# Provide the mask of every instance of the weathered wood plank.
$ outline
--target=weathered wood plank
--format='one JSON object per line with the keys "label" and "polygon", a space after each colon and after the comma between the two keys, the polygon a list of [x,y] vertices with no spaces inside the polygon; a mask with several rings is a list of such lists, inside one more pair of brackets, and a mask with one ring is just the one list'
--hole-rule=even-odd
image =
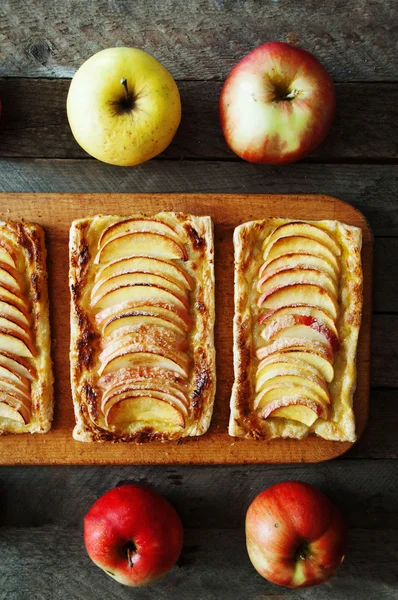
{"label": "weathered wood plank", "polygon": [[[0,156],[4,157],[79,158],[88,156],[74,140],[69,127],[66,114],[66,100],[70,80],[28,79],[12,79],[0,79],[0,90],[3,107],[3,114],[0,124],[1,145]],[[337,84],[337,111],[334,124],[326,142],[310,156],[311,160],[342,160],[346,158],[369,159],[398,158],[398,140],[392,125],[398,119],[398,84]],[[183,118],[176,137],[162,157],[175,158],[231,158],[235,156],[224,141],[220,126],[218,112],[218,101],[222,83],[217,82],[180,81],[179,85],[183,107]]]}
{"label": "weathered wood plank", "polygon": [[344,455],[344,459],[361,458],[373,458],[398,459],[397,430],[398,432],[398,390],[393,390],[389,389],[379,390],[375,389],[371,391],[370,402],[370,412],[368,422],[364,432],[358,442],[348,453]]}
{"label": "weathered wood plank", "polygon": [[372,325],[372,342],[371,365],[371,382],[374,387],[398,387],[398,353],[397,349],[398,329],[398,315],[386,315],[378,314],[373,316]]}
{"label": "weathered wood plank", "polygon": [[398,238],[375,238],[374,243],[374,304],[373,309],[378,312],[398,312],[397,276],[398,254]]}
{"label": "weathered wood plank", "polygon": [[392,0],[352,0],[348,12],[346,0],[336,0],[331,3],[321,3],[316,0],[308,0],[304,3],[291,0],[260,3],[242,0],[209,2],[205,0],[139,0],[133,3],[123,0],[114,1],[62,2],[39,3],[34,0],[4,0],[0,8],[0,41],[2,52],[0,75],[13,76],[47,76],[70,77],[77,67],[93,53],[103,48],[122,45],[137,46],[153,54],[179,79],[223,79],[235,63],[249,51],[261,43],[271,40],[284,40],[298,44],[315,53],[337,80],[396,80],[396,57],[394,40],[397,36],[396,3]]}
{"label": "weathered wood plank", "polygon": [[136,467],[132,466],[48,467],[3,467],[1,481],[1,524],[8,527],[36,527],[48,524],[57,524],[66,527],[80,527],[82,517],[97,498],[107,490],[123,482],[129,482],[152,487],[165,496],[175,505],[186,527],[199,528],[229,528],[242,527],[248,505],[260,491],[282,480],[302,480],[316,485],[336,501],[346,516],[351,527],[398,529],[398,471],[397,462],[392,460],[351,460],[347,458],[313,465],[306,464],[261,466],[256,465],[213,467]]}
{"label": "weathered wood plank", "polygon": [[398,167],[391,165],[351,165],[297,164],[275,167],[238,162],[212,161],[151,161],[137,167],[125,168],[115,167],[93,160],[3,159],[0,163],[0,192],[152,192],[173,192],[278,193],[320,193],[335,196],[349,202],[365,214],[375,235],[398,236]]}
{"label": "weathered wood plank", "polygon": [[300,600],[375,600],[394,600],[398,589],[398,578],[397,531],[377,530],[370,535],[366,529],[356,529],[349,532],[350,546],[344,563],[334,577],[327,583],[315,588],[296,591],[278,587],[261,578],[252,567],[247,554],[243,529],[186,529],[184,548],[179,562],[165,578],[149,587],[132,590],[115,582],[91,562],[85,551],[81,529],[68,529],[49,525],[44,527],[4,529],[0,535],[0,549],[2,557],[0,564],[0,577],[1,583],[0,598],[10,600],[24,600],[28,597],[43,600],[65,599],[74,600],[88,600],[100,598],[150,600],[164,600],[168,598],[183,598],[187,600],[220,600],[277,599],[293,598]]}

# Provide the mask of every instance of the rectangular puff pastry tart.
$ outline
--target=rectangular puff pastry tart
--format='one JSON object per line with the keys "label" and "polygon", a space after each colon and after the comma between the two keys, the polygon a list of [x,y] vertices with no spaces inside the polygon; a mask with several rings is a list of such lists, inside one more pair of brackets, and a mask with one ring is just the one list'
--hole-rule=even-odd
{"label": "rectangular puff pastry tart", "polygon": [[53,380],[50,350],[50,333],[44,232],[40,226],[32,224],[0,221],[0,433],[45,433],[50,429],[53,413]]}
{"label": "rectangular puff pastry tart", "polygon": [[356,350],[362,310],[361,229],[335,221],[295,221],[287,219],[271,218],[243,224],[234,230],[235,255],[234,384],[232,393],[229,432],[232,436],[269,439],[279,437],[302,438],[313,432],[326,440],[355,441],[355,422],[353,410],[353,395],[356,383]]}
{"label": "rectangular puff pastry tart", "polygon": [[71,343],[71,380],[76,422],[73,437],[81,441],[163,441],[201,435],[208,429],[212,414],[216,380],[213,336],[214,316],[214,269],[213,230],[211,218],[168,212],[163,212],[151,217],[139,215],[131,217],[105,216],[101,215],[73,221],[70,236]]}

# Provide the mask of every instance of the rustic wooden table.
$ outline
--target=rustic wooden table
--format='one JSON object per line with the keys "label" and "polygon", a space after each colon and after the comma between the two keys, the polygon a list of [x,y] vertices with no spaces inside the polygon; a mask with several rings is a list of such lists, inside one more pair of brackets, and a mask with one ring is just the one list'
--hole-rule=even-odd
{"label": "rustic wooden table", "polygon": [[[375,262],[371,409],[369,424],[360,442],[343,458],[319,465],[212,467],[2,467],[0,473],[0,599],[83,600],[106,598],[225,600],[288,598],[331,600],[380,600],[398,598],[398,452],[397,448],[398,328],[397,262],[398,258],[398,209],[397,62],[398,6],[395,0],[279,1],[208,0],[70,1],[7,0],[0,4],[0,94],[4,103],[0,129],[0,192],[193,192],[322,193],[341,197],[364,212],[375,235]],[[222,82],[234,63],[257,44],[271,39],[286,40],[314,52],[334,77],[337,89],[337,114],[329,139],[304,162],[279,168],[247,164],[234,157],[222,139],[217,114],[217,102]],[[163,155],[138,168],[117,168],[91,160],[74,142],[66,120],[65,103],[69,80],[77,67],[95,51],[115,45],[136,45],[155,55],[176,77],[182,94],[183,120],[175,140]],[[295,592],[269,585],[253,569],[245,551],[243,521],[248,504],[262,488],[285,479],[301,479],[322,487],[341,507],[349,523],[351,543],[345,564],[334,579],[319,588]],[[92,564],[85,553],[82,536],[82,517],[100,494],[123,480],[152,486],[175,503],[186,529],[186,541],[180,564],[162,581],[152,587],[133,591],[115,583]]]}

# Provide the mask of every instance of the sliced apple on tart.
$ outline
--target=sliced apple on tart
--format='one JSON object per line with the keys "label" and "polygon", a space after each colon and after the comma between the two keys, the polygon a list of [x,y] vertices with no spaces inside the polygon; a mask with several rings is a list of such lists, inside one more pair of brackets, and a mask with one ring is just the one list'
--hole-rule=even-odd
{"label": "sliced apple on tart", "polygon": [[106,327],[116,319],[123,318],[132,314],[136,314],[144,316],[156,316],[170,321],[178,327],[186,331],[190,328],[190,316],[185,308],[182,309],[175,305],[167,302],[152,294],[152,297],[146,297],[132,301],[125,301],[115,305],[112,305],[100,311],[95,315],[94,319],[102,334],[103,334]]}
{"label": "sliced apple on tart", "polygon": [[311,223],[297,221],[299,222],[291,222],[283,224],[275,228],[273,232],[268,236],[264,242],[263,247],[264,252],[275,242],[280,239],[301,236],[317,241],[327,247],[334,255],[339,256],[341,255],[341,249],[331,235],[320,227]]}
{"label": "sliced apple on tart", "polygon": [[0,366],[4,366],[16,374],[29,381],[31,381],[38,376],[37,375],[35,368],[26,360],[20,356],[12,354],[7,350],[0,350]]}
{"label": "sliced apple on tart", "polygon": [[184,247],[171,238],[158,233],[150,232],[132,232],[111,240],[100,249],[94,261],[102,264],[124,258],[135,256],[152,256],[163,259],[176,259],[184,261],[186,258]]}
{"label": "sliced apple on tart", "polygon": [[128,398],[113,405],[106,414],[106,419],[107,425],[115,427],[123,427],[127,428],[133,424],[142,421],[148,424],[165,424],[179,428],[184,428],[185,424],[184,415],[176,408],[170,404],[158,398],[153,397],[148,394],[147,396],[143,395]]}
{"label": "sliced apple on tart", "polygon": [[266,274],[258,281],[257,288],[261,294],[268,293],[273,290],[284,286],[304,283],[316,285],[327,291],[331,295],[336,297],[338,293],[337,283],[326,273],[315,269],[308,268],[300,269],[290,268],[292,269],[286,269],[270,275]]}
{"label": "sliced apple on tart", "polygon": [[259,277],[260,279],[266,276],[288,269],[308,268],[317,270],[325,273],[331,277],[337,286],[339,280],[338,275],[338,271],[324,258],[311,254],[297,253],[299,254],[292,253],[290,254],[284,254],[270,261],[265,261],[262,265],[259,272]]}
{"label": "sliced apple on tart", "polygon": [[160,274],[167,279],[184,290],[193,290],[193,282],[190,276],[177,264],[170,261],[148,256],[134,256],[132,257],[119,259],[104,266],[97,273],[95,279],[96,283],[99,281],[105,281],[117,275],[136,272],[147,273],[158,275]]}
{"label": "sliced apple on tart", "polygon": [[335,297],[328,292],[323,288],[317,285],[308,283],[297,283],[290,285],[286,285],[269,291],[262,294],[258,299],[257,304],[259,308],[270,310],[274,310],[295,304],[302,305],[313,306],[322,310],[333,320],[337,320],[338,310],[338,302]]}
{"label": "sliced apple on tart", "polygon": [[102,296],[98,296],[91,301],[91,306],[98,310],[104,309],[127,303],[139,302],[143,305],[149,304],[153,301],[161,302],[166,306],[174,305],[180,311],[186,314],[188,319],[188,312],[187,307],[181,299],[167,289],[153,285],[142,285],[138,284],[126,284],[113,288],[106,292]]}
{"label": "sliced apple on tart", "polygon": [[[11,392],[7,391],[0,390],[0,404],[4,404],[8,406],[18,412],[22,418],[24,423],[26,424],[30,421],[31,415],[31,401],[27,401]],[[17,421],[21,422],[21,420],[17,418]]]}
{"label": "sliced apple on tart", "polygon": [[276,240],[266,247],[264,254],[264,264],[268,264],[275,259],[285,255],[300,254],[305,255],[310,254],[323,259],[329,263],[339,277],[341,269],[338,258],[329,248],[322,243],[316,240],[302,236],[293,236],[291,237],[284,237]]}
{"label": "sliced apple on tart", "polygon": [[102,233],[99,240],[99,247],[102,248],[111,241],[118,238],[123,237],[127,234],[141,232],[158,234],[173,239],[177,244],[182,244],[181,238],[170,225],[156,219],[144,218],[136,217],[138,218],[130,218],[122,221],[118,221],[107,227]]}
{"label": "sliced apple on tart", "polygon": [[101,333],[105,336],[111,336],[122,329],[124,331],[142,324],[148,326],[161,327],[169,329],[185,337],[186,331],[178,322],[174,321],[167,314],[167,318],[164,316],[159,316],[155,313],[149,314],[143,311],[136,310],[128,312],[108,321],[104,326]]}
{"label": "sliced apple on tart", "polygon": [[10,244],[8,244],[6,240],[2,239],[0,242],[0,259],[1,263],[7,264],[16,269],[17,258],[15,253]]}
{"label": "sliced apple on tart", "polygon": [[126,347],[113,356],[108,357],[107,361],[102,364],[98,371],[100,376],[125,368],[141,366],[164,369],[173,371],[178,375],[187,379],[188,375],[187,370],[182,367],[174,358],[170,358],[164,349],[158,349],[158,352],[154,351],[144,351],[136,350]]}
{"label": "sliced apple on tart", "polygon": [[10,299],[2,297],[0,293],[0,315],[5,318],[9,318],[15,322],[28,329],[30,328],[29,316],[25,308],[14,304]]}
{"label": "sliced apple on tart", "polygon": [[101,410],[102,410],[106,419],[113,406],[121,402],[134,398],[150,397],[165,402],[177,410],[184,417],[188,415],[188,411],[186,405],[177,397],[169,393],[148,388],[144,389],[125,388],[110,396],[106,400],[102,400]]}
{"label": "sliced apple on tart", "polygon": [[188,297],[186,291],[182,291],[181,288],[163,276],[145,273],[136,272],[132,273],[127,273],[113,276],[105,281],[100,281],[95,284],[92,290],[92,298],[91,303],[93,307],[108,293],[116,290],[120,288],[137,285],[142,286],[154,287],[169,291],[172,294],[186,307],[188,307]]}
{"label": "sliced apple on tart", "polygon": [[24,409],[16,408],[15,406],[11,406],[0,399],[0,418],[7,419],[21,425],[24,425],[28,423],[30,419],[30,413],[25,411]]}

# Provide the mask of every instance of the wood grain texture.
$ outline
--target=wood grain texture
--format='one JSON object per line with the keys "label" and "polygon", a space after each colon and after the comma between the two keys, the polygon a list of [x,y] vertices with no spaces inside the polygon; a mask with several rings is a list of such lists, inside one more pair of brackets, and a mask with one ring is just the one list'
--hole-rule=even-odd
{"label": "wood grain texture", "polygon": [[[0,567],[0,577],[1,583],[0,598],[6,600],[17,600],[28,597],[43,600],[65,599],[74,600],[96,600],[100,598],[147,600],[163,600],[167,598],[182,598],[186,600],[269,600],[293,598],[297,600],[350,600],[359,597],[363,600],[395,600],[398,581],[397,531],[375,530],[371,534],[365,529],[354,529],[349,532],[350,545],[345,561],[333,579],[316,589],[292,590],[278,587],[266,581],[256,573],[249,560],[246,549],[243,529],[190,529],[185,531],[184,547],[179,562],[165,578],[151,586],[132,590],[116,583],[91,562],[84,548],[81,528],[74,530],[50,525],[45,527],[4,529],[0,534],[0,549],[2,556]],[[361,595],[358,594],[358,581],[361,581]],[[40,564],[40,568],[33,567]]]}
{"label": "wood grain texture", "polygon": [[[232,231],[239,223],[277,213],[290,218],[312,219],[315,214],[322,219],[336,219],[362,228],[363,236],[362,260],[364,279],[364,298],[363,317],[358,346],[357,361],[357,388],[354,398],[356,431],[359,438],[366,423],[368,410],[372,273],[372,237],[363,216],[346,203],[329,197],[244,195],[231,196],[199,195],[47,195],[5,195],[0,196],[0,214],[6,212],[8,219],[36,220],[46,229],[49,263],[49,287],[52,335],[55,341],[54,358],[56,416],[52,431],[44,436],[4,436],[0,441],[0,464],[126,464],[211,463],[318,462],[341,454],[351,447],[351,443],[329,442],[315,436],[300,441],[275,439],[267,443],[232,438],[226,433],[229,414],[229,401],[232,383],[233,257]],[[73,418],[68,371],[69,340],[65,334],[69,329],[69,303],[58,301],[68,296],[67,273],[69,227],[73,219],[97,213],[130,214],[139,213],[154,214],[160,210],[179,210],[200,215],[212,215],[215,229],[216,322],[215,327],[215,340],[217,359],[217,390],[212,423],[209,433],[200,437],[167,444],[153,443],[143,445],[78,443],[70,438]]]}
{"label": "wood grain texture", "polygon": [[69,466],[3,468],[0,486],[1,496],[1,512],[0,525],[10,527],[39,527],[50,524],[71,528],[80,527],[84,515],[99,496],[115,486],[125,483],[132,483],[151,487],[169,499],[178,511],[186,528],[216,528],[225,529],[243,526],[247,508],[257,494],[267,487],[286,480],[302,480],[320,488],[340,507],[352,528],[361,527],[371,530],[381,528],[398,530],[398,469],[394,460],[355,460],[347,458],[343,460],[335,460],[316,465],[305,464],[285,465],[187,466],[82,466],[78,468]]}
{"label": "wood grain texture", "polygon": [[[70,80],[24,79],[0,79],[0,90],[2,102],[2,118],[0,122],[0,157],[79,158],[88,156],[75,141],[70,130],[66,113],[66,100]],[[348,159],[394,159],[398,157],[398,140],[392,125],[398,119],[398,85],[366,83],[360,84],[342,84],[337,84],[337,111],[331,131],[326,141],[310,155],[309,160],[330,161]],[[236,158],[225,142],[220,126],[218,111],[218,100],[222,85],[218,82],[180,81],[179,86],[183,109],[182,121],[175,138],[160,158]]]}
{"label": "wood grain texture", "polygon": [[137,46],[152,54],[178,79],[224,79],[234,64],[249,51],[261,43],[272,40],[279,40],[297,44],[314,53],[336,80],[396,80],[395,50],[393,41],[397,36],[396,6],[394,0],[352,0],[348,8],[345,0],[336,0],[330,3],[308,0],[304,3],[293,0],[258,2],[254,0],[216,0],[209,2],[205,0],[137,0],[133,3],[126,0],[106,0],[38,2],[34,0],[3,0],[0,9],[0,41],[2,52],[0,75],[23,76],[69,77],[84,60],[101,49],[114,46]]}
{"label": "wood grain texture", "polygon": [[393,165],[336,165],[324,164],[312,165],[300,163],[278,167],[251,164],[241,161],[232,163],[221,161],[151,161],[137,167],[126,168],[116,167],[92,160],[3,159],[0,163],[0,190],[7,192],[47,192],[90,193],[94,192],[147,193],[218,193],[325,194],[338,197],[350,203],[365,215],[375,235],[398,236],[398,168]]}
{"label": "wood grain texture", "polygon": [[[371,389],[370,406],[370,412],[367,425],[363,434],[357,443],[344,457],[345,459],[358,458],[381,458],[398,459],[397,430],[398,432],[398,391],[395,389]],[[398,367],[398,363],[390,369],[395,371]],[[378,331],[374,325],[374,332]],[[377,316],[374,319],[377,325]]]}

